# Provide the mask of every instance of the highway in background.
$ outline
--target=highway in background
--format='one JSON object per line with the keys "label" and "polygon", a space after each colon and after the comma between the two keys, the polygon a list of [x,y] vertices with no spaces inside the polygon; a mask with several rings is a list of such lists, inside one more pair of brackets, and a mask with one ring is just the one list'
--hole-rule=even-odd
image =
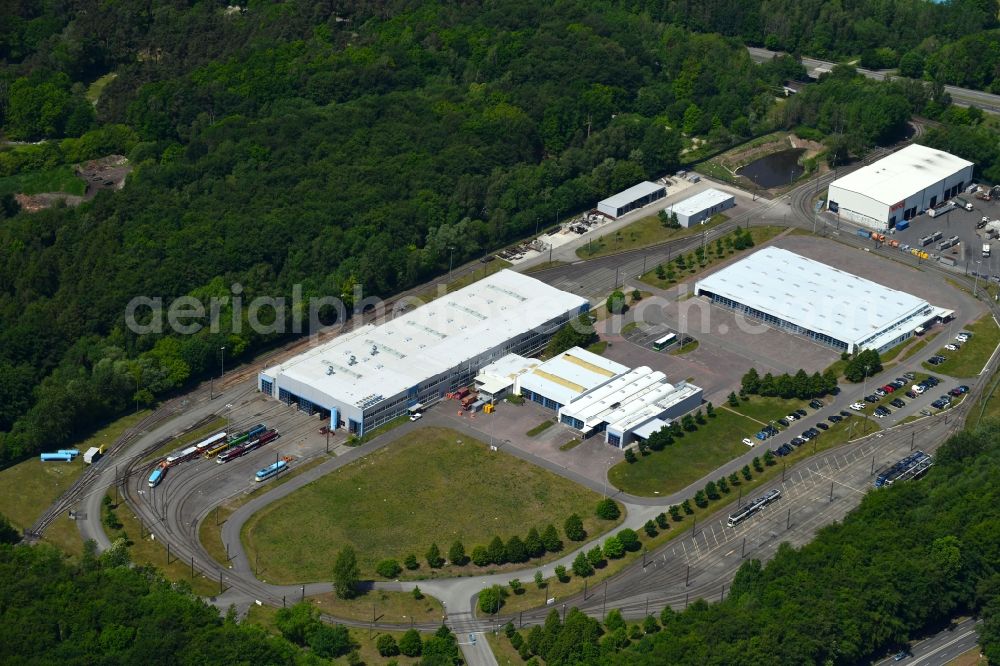
{"label": "highway in background", "polygon": [[[959,106],[975,106],[984,111],[992,113],[1000,113],[1000,95],[993,94],[982,91],[946,85],[945,90],[951,95],[953,103]],[[767,61],[777,55],[784,55],[783,53],[756,47],[746,47],[753,60],[758,63]],[[830,62],[802,56],[801,61],[807,71],[812,72],[817,69],[824,70],[832,69],[837,63]],[[888,78],[904,78],[893,75],[893,70],[873,70],[857,68],[858,73],[875,80],[884,80]]]}

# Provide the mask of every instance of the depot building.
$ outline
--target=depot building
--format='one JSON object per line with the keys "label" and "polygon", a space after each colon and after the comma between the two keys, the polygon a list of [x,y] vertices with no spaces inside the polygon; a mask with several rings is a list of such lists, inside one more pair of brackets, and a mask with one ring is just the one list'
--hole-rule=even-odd
{"label": "depot building", "polygon": [[959,194],[973,179],[973,163],[943,151],[916,144],[911,145],[836,180],[828,186],[827,209],[845,219],[872,229],[885,231],[894,228],[900,221],[908,221]]}
{"label": "depot building", "polygon": [[590,308],[588,300],[513,271],[503,270],[379,325],[367,324],[259,373],[258,387],[261,392],[307,412],[328,416],[331,428],[345,427],[357,436],[421,406],[431,404],[450,392],[469,384],[480,370],[510,353],[528,355],[539,352],[558,329]]}
{"label": "depot building", "polygon": [[674,420],[700,406],[702,399],[702,388],[685,382],[672,384],[663,373],[644,366],[633,369],[578,347],[574,347],[544,362],[511,355],[484,369],[475,380],[480,395],[503,395],[511,392],[555,412],[559,422],[576,430],[584,437],[600,436],[611,445],[622,449],[637,440],[645,439]]}
{"label": "depot building", "polygon": [[695,294],[769,325],[849,353],[865,349],[884,351],[911,337],[917,329],[953,317],[953,311],[933,306],[916,296],[896,290],[780,248],[766,247],[696,282]]}

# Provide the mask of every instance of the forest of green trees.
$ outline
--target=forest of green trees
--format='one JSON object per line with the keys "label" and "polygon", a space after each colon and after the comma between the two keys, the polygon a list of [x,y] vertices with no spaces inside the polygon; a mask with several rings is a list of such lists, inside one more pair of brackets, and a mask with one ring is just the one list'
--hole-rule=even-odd
{"label": "forest of green trees", "polygon": [[[982,157],[980,175],[1000,176],[998,143],[975,110],[953,110],[940,84],[869,82],[845,66],[784,104],[774,100],[779,83],[803,72],[791,57],[754,65],[739,39],[691,31],[715,28],[692,21],[657,22],[664,9],[624,3],[569,0],[558,5],[508,0],[484,7],[447,2],[356,4],[263,3],[232,12],[219,3],[79,3],[67,6],[27,0],[14,3],[0,29],[0,119],[7,138],[45,143],[0,148],[0,176],[43,170],[112,152],[125,153],[136,167],[123,192],[104,192],[78,208],[57,207],[30,215],[0,207],[0,337],[0,465],[69,442],[135,405],[147,405],[217,371],[223,345],[228,366],[283,338],[281,333],[254,332],[224,304],[219,328],[192,335],[135,334],[123,325],[126,306],[134,296],[231,298],[234,284],[245,304],[260,295],[289,297],[297,284],[304,296],[343,296],[349,305],[356,285],[367,295],[387,296],[442,274],[450,263],[471,260],[632,184],[676,169],[693,135],[704,141],[686,160],[782,126],[828,143],[830,162],[839,163],[900,138],[913,112],[945,121],[923,140]],[[95,104],[86,99],[88,86],[105,73],[115,74]]]}

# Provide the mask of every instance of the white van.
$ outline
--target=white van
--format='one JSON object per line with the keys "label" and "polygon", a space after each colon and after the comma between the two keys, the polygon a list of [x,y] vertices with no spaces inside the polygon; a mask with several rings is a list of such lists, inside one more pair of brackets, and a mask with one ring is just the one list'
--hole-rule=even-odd
{"label": "white van", "polygon": [[914,384],[916,385],[911,386],[911,390],[918,394],[921,394],[926,391],[924,387],[917,384]]}

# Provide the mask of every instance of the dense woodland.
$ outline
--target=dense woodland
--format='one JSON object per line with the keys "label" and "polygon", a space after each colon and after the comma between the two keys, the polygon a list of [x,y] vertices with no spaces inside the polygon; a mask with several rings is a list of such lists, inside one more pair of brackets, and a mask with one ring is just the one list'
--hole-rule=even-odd
{"label": "dense woodland", "polygon": [[[144,405],[220,368],[219,347],[226,345],[227,365],[281,336],[234,330],[226,308],[219,331],[186,336],[133,335],[122,324],[131,297],[228,296],[237,282],[247,303],[257,295],[287,295],[300,283],[303,295],[351,295],[358,284],[368,294],[387,296],[446,271],[452,246],[456,263],[469,260],[646,177],[667,173],[679,164],[684,132],[703,136],[706,151],[775,126],[774,91],[796,62],[754,65],[739,42],[656,23],[613,5],[576,1],[553,7],[513,0],[485,8],[441,3],[404,7],[262,4],[231,14],[218,2],[187,7],[170,3],[18,6],[24,21],[5,24],[8,62],[0,74],[4,131],[12,138],[48,142],[0,151],[0,175],[45,168],[112,151],[127,154],[136,168],[123,192],[102,194],[82,207],[16,215],[0,225],[0,462],[66,442],[137,402]],[[90,116],[80,110],[87,83],[108,71],[115,73]]]}

